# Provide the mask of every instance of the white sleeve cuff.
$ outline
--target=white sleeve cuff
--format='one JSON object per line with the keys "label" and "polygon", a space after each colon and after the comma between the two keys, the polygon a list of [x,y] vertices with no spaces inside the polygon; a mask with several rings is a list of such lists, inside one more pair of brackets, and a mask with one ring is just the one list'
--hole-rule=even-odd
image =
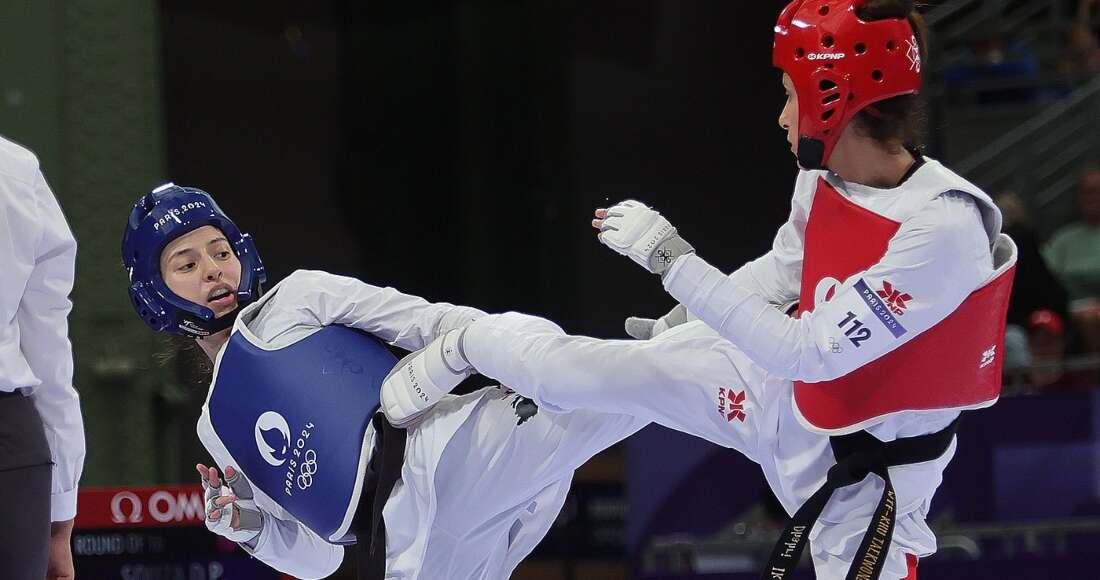
{"label": "white sleeve cuff", "polygon": [[78,489],[74,488],[65,492],[55,493],[51,495],[51,522],[61,522],[71,520],[75,518],[77,511],[77,505]]}
{"label": "white sleeve cuff", "polygon": [[664,287],[670,294],[674,293],[673,288],[677,288],[681,287],[686,283],[681,278],[687,278],[692,276],[683,276],[681,275],[688,262],[693,258],[701,260],[697,254],[686,254],[676,259],[661,280]]}

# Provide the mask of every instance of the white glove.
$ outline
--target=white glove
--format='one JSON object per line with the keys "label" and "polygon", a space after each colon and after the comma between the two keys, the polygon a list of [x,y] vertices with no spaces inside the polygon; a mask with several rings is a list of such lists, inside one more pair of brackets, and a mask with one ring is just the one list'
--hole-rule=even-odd
{"label": "white glove", "polygon": [[424,348],[409,354],[398,362],[384,380],[381,389],[381,409],[391,424],[400,428],[412,422],[475,371],[461,351],[461,339],[466,327],[443,334]]}
{"label": "white glove", "polygon": [[676,229],[661,215],[640,202],[632,200],[626,200],[609,208],[600,226],[599,240],[613,250],[632,259],[652,273],[663,275],[679,256],[694,252],[694,248],[679,236]]}
{"label": "white glove", "polygon": [[255,504],[253,491],[249,483],[242,473],[230,466],[225,468],[226,480],[224,484],[214,468],[201,465],[196,466],[202,478],[204,493],[206,518],[205,522],[207,529],[234,542],[247,543],[258,538],[263,526],[263,519],[261,511]]}
{"label": "white glove", "polygon": [[667,330],[693,319],[684,305],[679,304],[663,316],[657,319],[637,317],[628,317],[625,322],[625,329],[628,335],[636,339],[645,340],[655,337]]}

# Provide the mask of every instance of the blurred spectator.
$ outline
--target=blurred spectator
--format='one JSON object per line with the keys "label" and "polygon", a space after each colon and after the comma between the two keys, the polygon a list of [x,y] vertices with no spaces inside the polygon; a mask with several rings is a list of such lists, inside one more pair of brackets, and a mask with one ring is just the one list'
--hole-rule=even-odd
{"label": "blurred spectator", "polygon": [[1051,310],[1043,309],[1035,311],[1029,316],[1026,326],[1028,338],[1028,346],[1034,368],[1029,370],[1028,375],[1031,385],[1039,387],[1050,385],[1061,379],[1064,371],[1059,364],[1064,357],[1066,346],[1066,330],[1062,317]]}
{"label": "blurred spectator", "polygon": [[1030,224],[1030,213],[1022,199],[1015,192],[1006,192],[996,197],[995,201],[1003,215],[1003,231],[1016,242],[1018,249],[1017,271],[1007,316],[1005,364],[1010,368],[1028,367],[1034,362],[1054,362],[1060,360],[1065,349],[1066,336],[1062,336],[1062,348],[1056,350],[1047,336],[1034,336],[1037,332],[1048,327],[1033,324],[1033,316],[1039,312],[1048,312],[1052,317],[1062,321],[1068,319],[1067,293],[1056,276],[1051,271],[1041,253],[1039,237]]}
{"label": "blurred spectator", "polygon": [[1014,192],[1006,192],[996,197],[995,202],[1003,213],[1003,231],[1015,241],[1019,252],[1016,277],[1007,317],[1009,323],[1024,327],[1033,312],[1042,309],[1052,310],[1064,319],[1068,316],[1068,296],[1058,277],[1053,273],[1042,254],[1040,238],[1030,222],[1030,212],[1020,196]]}
{"label": "blurred spectator", "polygon": [[1015,371],[1028,368],[1032,365],[1032,360],[1026,327],[1012,324],[1007,324],[1005,334],[1005,344],[1004,367],[1006,372]]}
{"label": "blurred spectator", "polygon": [[1027,42],[1020,39],[1008,38],[998,29],[991,29],[982,34],[976,35],[968,47],[951,59],[953,63],[945,67],[943,73],[946,81],[964,88],[978,84],[980,88],[976,93],[976,102],[980,104],[1023,100],[1037,95],[1034,85],[1040,69],[1038,57]]}
{"label": "blurred spectator", "polygon": [[1076,19],[1070,26],[1066,34],[1066,48],[1062,57],[1059,62],[1059,69],[1062,73],[1075,79],[1086,79],[1100,72],[1100,37],[1093,21],[1092,11],[1100,5],[1100,0],[1081,0],[1078,5],[1078,10]]}
{"label": "blurred spectator", "polygon": [[1067,289],[1070,301],[1069,306],[1070,316],[1079,335],[1083,349],[1086,353],[1100,353],[1100,167],[1093,167],[1084,171],[1079,178],[1077,192],[1079,220],[1062,227],[1053,236],[1044,253],[1048,263]]}

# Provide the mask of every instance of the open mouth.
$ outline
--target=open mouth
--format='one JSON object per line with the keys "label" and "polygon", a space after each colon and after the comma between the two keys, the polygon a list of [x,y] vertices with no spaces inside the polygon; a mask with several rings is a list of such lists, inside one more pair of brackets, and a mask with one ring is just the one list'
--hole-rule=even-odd
{"label": "open mouth", "polygon": [[220,287],[213,290],[208,297],[208,303],[213,306],[222,307],[232,305],[236,299],[235,293],[228,287]]}

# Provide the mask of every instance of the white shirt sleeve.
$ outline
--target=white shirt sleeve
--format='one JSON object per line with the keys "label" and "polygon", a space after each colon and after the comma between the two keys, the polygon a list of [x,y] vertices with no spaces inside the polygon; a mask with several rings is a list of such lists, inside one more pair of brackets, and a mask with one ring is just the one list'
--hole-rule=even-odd
{"label": "white shirt sleeve", "polygon": [[[993,269],[989,243],[976,202],[967,194],[947,193],[935,199],[902,224],[882,259],[866,271],[856,273],[840,285],[831,301],[817,304],[814,311],[794,320],[768,305],[767,298],[736,284],[696,255],[688,255],[676,260],[664,281],[666,290],[700,319],[743,350],[752,360],[773,375],[793,380],[816,382],[838,378],[892,351],[934,325],[951,313],[969,294],[990,279]],[[899,315],[875,306],[879,290],[909,295]]]}
{"label": "white shirt sleeve", "polygon": [[761,296],[766,300],[774,304],[784,304],[797,300],[799,296],[803,254],[804,235],[812,201],[812,194],[800,192],[813,192],[812,187],[804,186],[804,182],[813,183],[816,175],[804,171],[799,173],[792,202],[791,212],[787,222],[781,226],[773,242],[772,249],[761,257],[747,263],[728,276],[733,283]]}
{"label": "white shirt sleeve", "polygon": [[262,512],[263,526],[253,548],[243,542],[240,544],[244,550],[273,568],[302,580],[309,580],[325,578],[334,573],[343,561],[344,548],[325,541],[295,520],[282,520],[267,512]]}
{"label": "white shirt sleeve", "polygon": [[28,366],[40,383],[34,388],[31,397],[42,419],[53,462],[51,509],[51,521],[65,521],[75,518],[77,503],[77,487],[82,471],[85,454],[84,431],[78,395],[72,384],[73,364],[71,344],[68,338],[68,317],[72,304],[68,297],[73,285],[76,249],[76,244],[59,205],[41,173],[36,171],[35,180],[28,192],[33,197],[36,211],[37,235],[33,262],[19,306],[17,316],[21,350]]}
{"label": "white shirt sleeve", "polygon": [[[294,309],[297,318],[305,317],[304,323],[311,326],[342,325],[359,329],[374,335],[388,343],[410,351],[422,348],[441,334],[456,328],[460,328],[486,314],[478,309],[446,303],[430,303],[422,298],[402,293],[391,287],[378,287],[354,278],[319,271],[297,270],[278,285],[276,305],[280,310]],[[266,340],[274,340],[275,336],[267,335],[262,329],[257,333]]]}

